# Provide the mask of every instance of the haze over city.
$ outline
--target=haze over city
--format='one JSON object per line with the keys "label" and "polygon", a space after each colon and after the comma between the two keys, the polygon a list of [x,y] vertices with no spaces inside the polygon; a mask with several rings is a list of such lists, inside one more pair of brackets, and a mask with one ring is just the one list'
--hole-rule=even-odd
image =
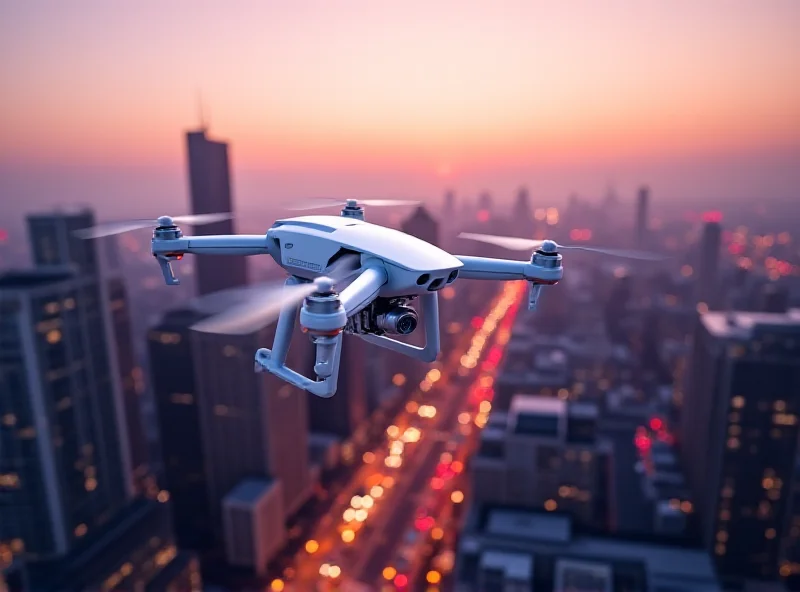
{"label": "haze over city", "polygon": [[25,206],[83,202],[96,207],[101,217],[158,214],[165,204],[182,212],[185,201],[183,130],[198,125],[200,96],[212,135],[231,141],[236,203],[245,210],[315,195],[434,197],[447,185],[472,194],[487,188],[507,197],[520,182],[530,183],[536,197],[562,201],[571,192],[597,196],[609,182],[629,198],[645,179],[664,201],[787,200],[800,181],[800,74],[797,31],[800,5],[790,0],[662,3],[436,2],[377,3],[300,1],[291,3],[148,1],[121,5],[91,0],[64,4],[38,1],[5,5],[0,11],[0,44],[4,98],[0,118],[0,190],[4,196],[1,212]]}

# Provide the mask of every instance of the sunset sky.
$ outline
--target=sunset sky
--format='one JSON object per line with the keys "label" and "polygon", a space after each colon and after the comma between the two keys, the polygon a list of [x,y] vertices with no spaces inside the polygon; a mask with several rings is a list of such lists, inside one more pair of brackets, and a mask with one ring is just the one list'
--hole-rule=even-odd
{"label": "sunset sky", "polygon": [[523,182],[553,193],[603,187],[610,178],[624,186],[645,181],[683,198],[689,187],[702,187],[722,199],[761,189],[777,196],[797,194],[800,130],[800,1],[784,0],[629,1],[454,0],[387,2],[352,0],[219,1],[141,0],[134,2],[29,0],[3,3],[0,12],[0,83],[3,89],[0,122],[0,191],[52,204],[58,187],[92,202],[113,191],[132,198],[132,176],[152,175],[135,187],[165,193],[179,191],[174,203],[185,200],[183,131],[198,122],[197,96],[201,90],[213,134],[231,141],[238,197],[247,202],[266,189],[284,194],[357,192],[396,196],[410,191],[437,194],[448,183],[471,193],[488,184],[499,192]]}

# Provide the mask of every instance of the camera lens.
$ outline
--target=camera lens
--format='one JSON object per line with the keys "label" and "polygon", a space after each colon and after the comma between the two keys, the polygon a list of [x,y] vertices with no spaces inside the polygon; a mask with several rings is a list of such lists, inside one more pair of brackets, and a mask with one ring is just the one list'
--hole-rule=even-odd
{"label": "camera lens", "polygon": [[417,325],[417,319],[413,316],[409,314],[404,314],[398,319],[397,324],[397,329],[399,334],[405,335],[409,334],[413,332]]}

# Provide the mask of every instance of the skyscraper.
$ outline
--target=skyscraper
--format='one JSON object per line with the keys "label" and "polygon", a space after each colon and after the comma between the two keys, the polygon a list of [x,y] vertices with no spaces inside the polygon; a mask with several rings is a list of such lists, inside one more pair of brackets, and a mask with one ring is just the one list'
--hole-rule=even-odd
{"label": "skyscraper", "polygon": [[115,397],[106,338],[96,288],[92,280],[75,276],[67,270],[12,272],[0,277],[0,414],[0,472],[5,501],[0,507],[0,522],[3,538],[19,539],[28,554],[40,558],[65,555],[81,538],[101,528],[126,503],[130,475],[129,456],[123,452],[119,435],[126,433],[122,403]]}
{"label": "skyscraper", "polygon": [[697,301],[704,303],[712,310],[720,306],[718,288],[719,262],[722,230],[720,224],[715,221],[707,221],[704,226],[700,246],[697,286]]}
{"label": "skyscraper", "polygon": [[682,412],[681,448],[700,521],[704,544],[714,554],[720,575],[729,578],[773,579],[791,573],[790,565],[798,560],[793,526],[800,526],[800,509],[791,505],[791,496],[797,485],[798,415],[800,408],[800,310],[786,313],[730,313],[712,312],[699,316]]}
{"label": "skyscraper", "polygon": [[523,186],[518,191],[512,213],[512,221],[513,229],[517,235],[525,237],[532,236],[534,229],[534,220],[530,204],[529,195],[527,188]]}
{"label": "skyscraper", "polygon": [[[227,212],[233,211],[228,153],[228,147],[226,143],[209,139],[205,129],[187,132],[188,167],[192,214]],[[244,257],[212,256],[197,257],[196,262],[197,291],[200,296],[221,290],[245,285],[247,281],[247,265]],[[232,219],[198,227],[192,231],[196,234],[203,235],[234,234],[234,225]]]}
{"label": "skyscraper", "polygon": [[115,376],[112,382],[115,395],[121,398],[124,410],[125,428],[122,441],[132,473],[131,482],[136,489],[140,488],[149,471],[149,453],[142,422],[140,400],[134,375],[138,370],[133,347],[129,300],[125,283],[120,273],[120,263],[114,236],[93,241],[74,237],[74,231],[94,225],[94,214],[90,209],[69,212],[60,211],[30,215],[27,219],[30,245],[36,267],[44,269],[70,268],[87,284],[83,291],[92,292],[98,304],[96,311],[103,316],[103,329],[106,333],[110,367]]}
{"label": "skyscraper", "polygon": [[646,185],[639,189],[637,196],[636,219],[636,248],[646,248],[648,239],[648,227],[649,189]]}
{"label": "skyscraper", "polygon": [[[245,478],[268,478],[279,481],[287,514],[292,513],[306,498],[309,486],[307,408],[306,394],[274,377],[253,372],[253,355],[258,347],[271,343],[274,329],[266,328],[241,337],[199,333],[190,329],[194,324],[223,310],[232,303],[247,297],[255,287],[233,289],[196,298],[184,309],[168,313],[149,335],[150,364],[161,429],[165,484],[170,489],[175,508],[175,522],[179,540],[194,548],[220,545],[222,530],[222,500]],[[300,345],[292,348],[288,363],[291,367],[305,350]],[[297,342],[307,337],[297,334]]]}

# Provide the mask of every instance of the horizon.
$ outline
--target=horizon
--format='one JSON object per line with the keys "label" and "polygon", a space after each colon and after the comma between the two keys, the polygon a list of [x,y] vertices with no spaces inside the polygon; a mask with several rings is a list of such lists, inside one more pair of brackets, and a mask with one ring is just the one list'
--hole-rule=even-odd
{"label": "horizon", "polygon": [[182,1],[165,5],[148,0],[133,7],[109,6],[97,0],[53,6],[40,0],[2,9],[0,49],[9,57],[4,69],[6,107],[0,114],[0,192],[9,210],[85,200],[103,216],[124,206],[142,213],[164,203],[187,204],[184,133],[201,123],[197,102],[201,95],[210,136],[229,142],[235,203],[243,209],[314,195],[439,198],[447,187],[469,196],[488,189],[503,204],[520,184],[529,186],[533,200],[564,200],[569,194],[602,195],[609,184],[624,198],[642,183],[652,186],[655,201],[734,203],[749,199],[791,200],[800,184],[800,80],[795,57],[800,46],[792,25],[800,19],[800,5],[789,0],[714,2],[681,6],[634,6],[619,0],[602,5],[556,5],[508,0],[503,11],[477,3],[406,4],[402,7],[366,6],[352,0],[332,6],[315,0],[272,6],[251,2],[199,7]]}

